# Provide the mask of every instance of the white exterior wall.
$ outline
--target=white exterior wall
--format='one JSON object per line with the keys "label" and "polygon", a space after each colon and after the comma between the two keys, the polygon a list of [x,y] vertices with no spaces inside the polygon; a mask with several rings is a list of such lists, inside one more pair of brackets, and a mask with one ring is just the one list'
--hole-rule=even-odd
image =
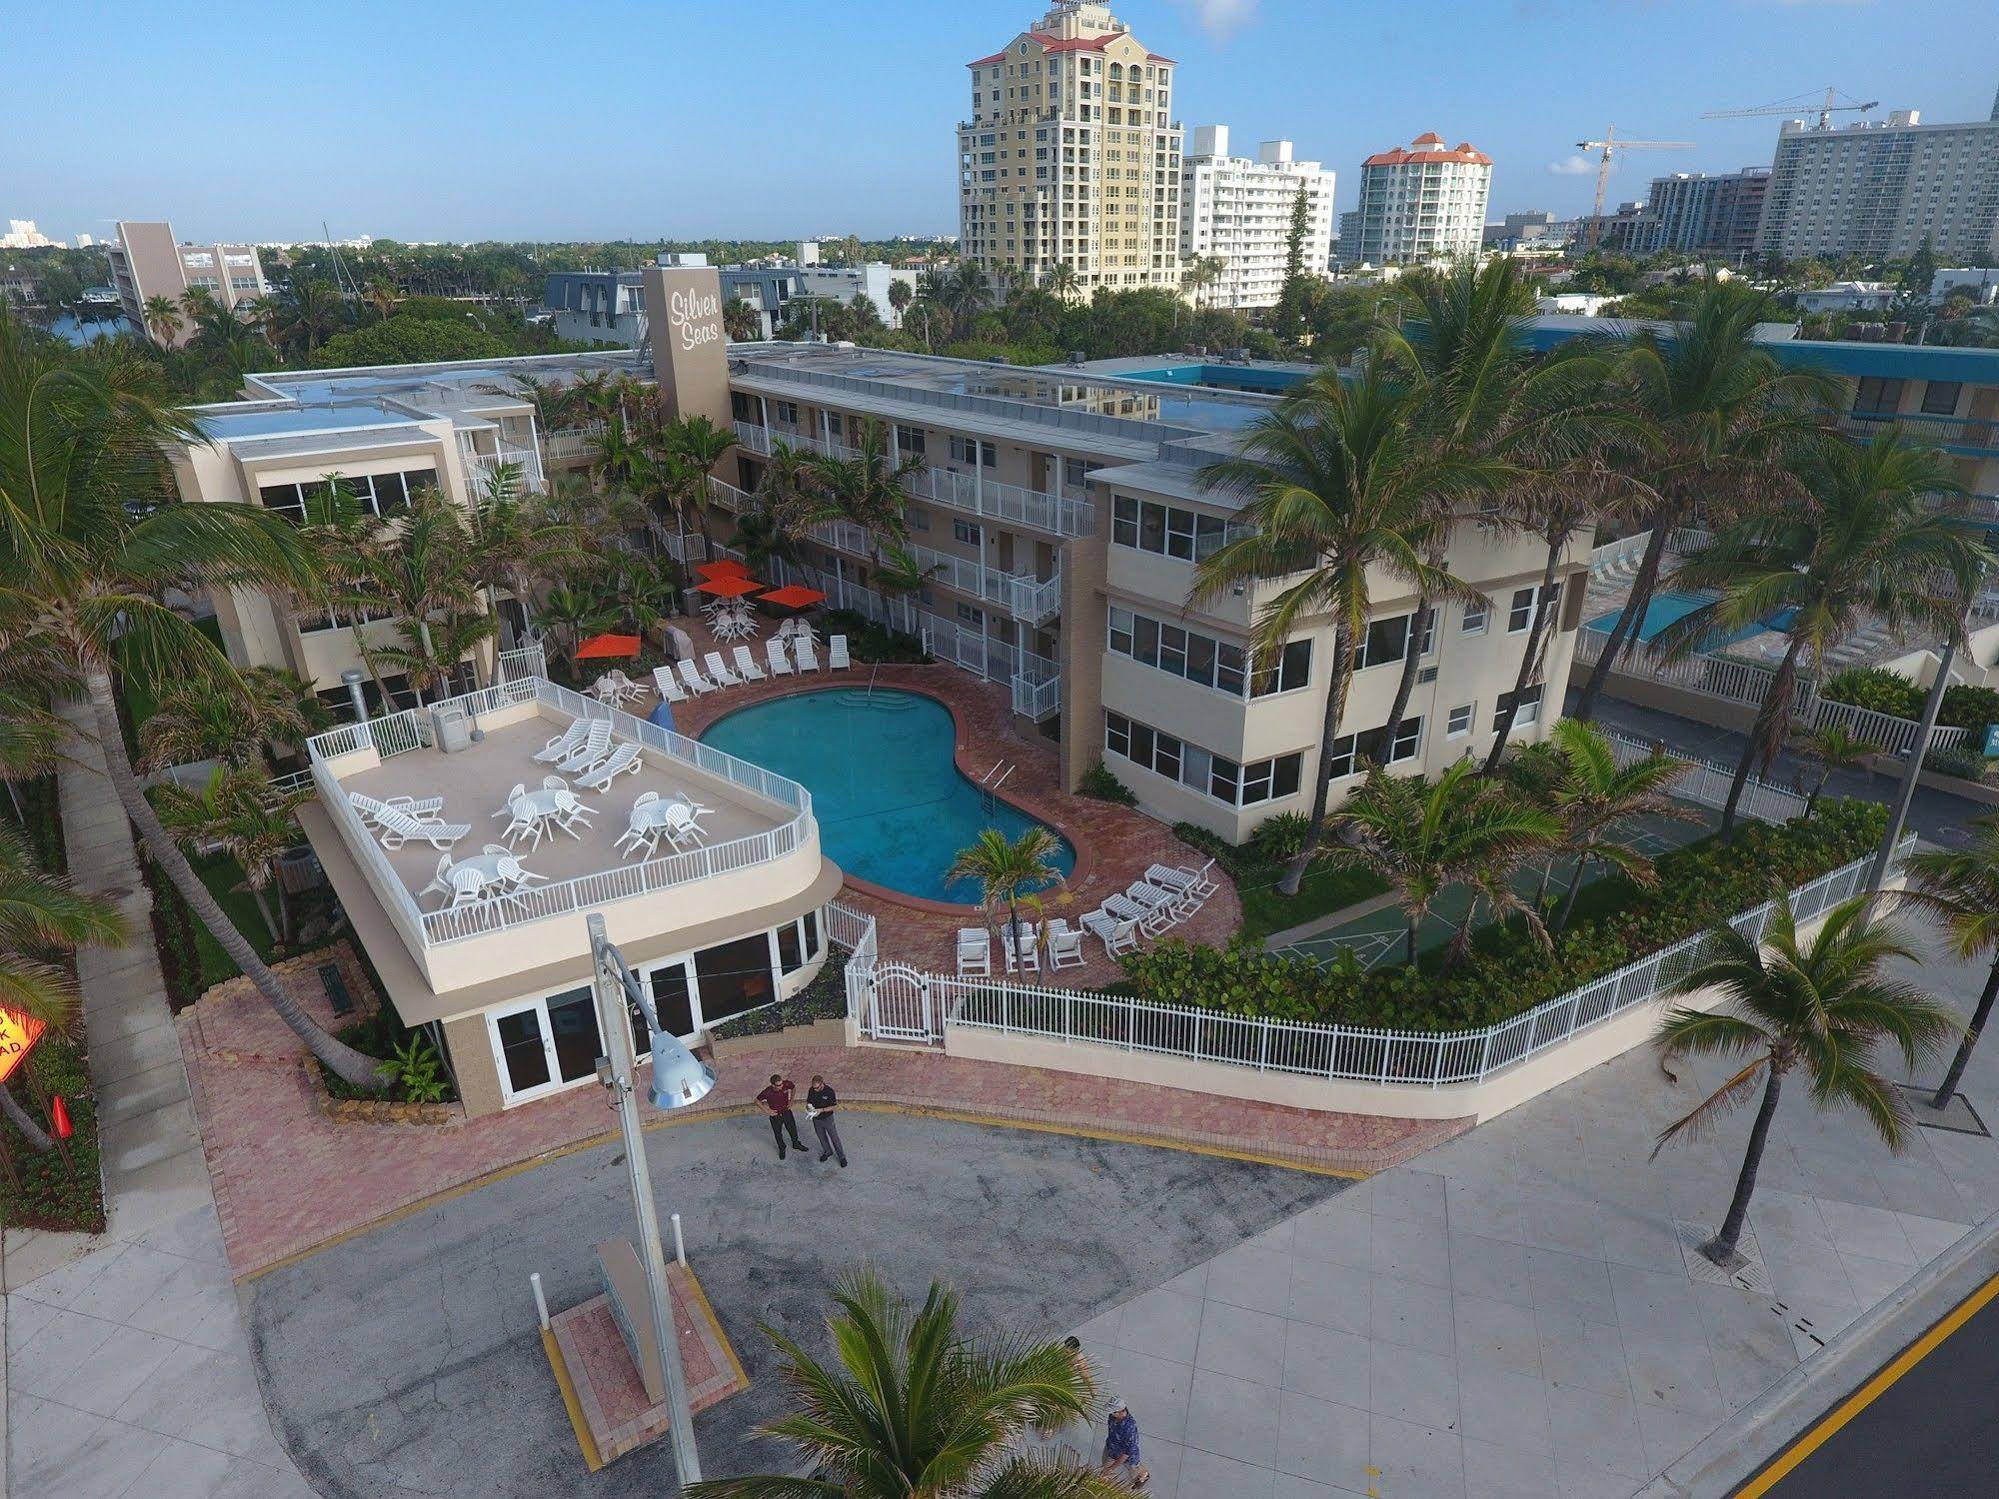
{"label": "white exterior wall", "polygon": [[1220,281],[1192,293],[1199,305],[1252,310],[1275,306],[1282,288],[1293,204],[1299,191],[1307,194],[1308,212],[1303,268],[1322,275],[1329,270],[1334,226],[1335,173],[1315,162],[1290,160],[1290,142],[1265,142],[1256,160],[1228,155],[1227,126],[1214,126],[1194,132],[1194,153],[1183,157],[1181,177],[1181,252],[1186,261],[1217,255],[1227,263]]}
{"label": "white exterior wall", "polygon": [[1999,257],[1999,119],[1977,123],[1922,125],[1916,111],[1896,111],[1888,121],[1823,130],[1792,119],[1781,126],[1758,238],[1759,250],[1792,258],[1847,255],[1906,257],[1916,252],[1927,237],[1939,257]]}

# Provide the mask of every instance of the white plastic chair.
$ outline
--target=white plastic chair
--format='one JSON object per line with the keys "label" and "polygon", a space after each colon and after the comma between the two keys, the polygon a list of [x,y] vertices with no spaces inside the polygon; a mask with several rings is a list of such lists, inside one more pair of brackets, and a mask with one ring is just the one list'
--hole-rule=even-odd
{"label": "white plastic chair", "polygon": [[764,669],[757,665],[748,647],[740,644],[733,648],[732,655],[737,674],[746,681],[764,680],[766,676]]}
{"label": "white plastic chair", "polygon": [[383,848],[394,851],[410,840],[422,841],[439,850],[447,849],[472,831],[470,824],[448,824],[434,821],[422,822],[397,808],[384,808],[379,825]]}
{"label": "white plastic chair", "polygon": [[829,658],[828,665],[830,670],[849,670],[851,666],[847,636],[843,634],[835,634],[829,637]]}
{"label": "white plastic chair", "polygon": [[553,763],[566,760],[583,746],[589,732],[589,724],[580,719],[573,721],[564,733],[549,740],[542,749],[533,755],[534,760],[541,763]]}
{"label": "white plastic chair", "polygon": [[959,929],[957,939],[957,972],[962,976],[989,976],[991,972],[991,934],[983,927]]}
{"label": "white plastic chair", "polygon": [[794,670],[786,650],[785,641],[782,636],[776,636],[766,641],[766,655],[771,675],[777,677],[794,674]]}
{"label": "white plastic chair", "polygon": [[349,800],[365,823],[373,825],[379,823],[379,816],[384,808],[395,808],[421,820],[435,817],[442,809],[444,800],[441,796],[420,799],[407,796],[396,796],[378,800],[359,793],[350,793]]}
{"label": "white plastic chair", "polygon": [[678,672],[685,686],[697,695],[710,693],[718,689],[704,678],[694,662],[689,658],[678,663]]}
{"label": "white plastic chair", "polygon": [[810,638],[802,635],[795,640],[795,647],[798,670],[801,674],[809,672],[817,672],[820,668],[815,646]]}
{"label": "white plastic chair", "polygon": [[1052,969],[1081,966],[1086,962],[1082,947],[1084,932],[1065,927],[1051,930],[1048,946],[1049,963]]}
{"label": "white plastic chair", "polygon": [[1135,951],[1139,944],[1138,925],[1136,920],[1114,918],[1104,907],[1083,916],[1080,921],[1083,928],[1098,936],[1104,945],[1107,955],[1113,958],[1127,952]]}
{"label": "white plastic chair", "polygon": [[610,754],[613,734],[612,727],[608,720],[590,720],[586,728],[584,743],[559,764],[559,769],[572,773],[585,772],[602,763]]}
{"label": "white plastic chair", "polygon": [[556,811],[552,819],[560,829],[574,837],[581,837],[576,830],[579,824],[587,829],[594,810],[583,803],[571,792],[565,790],[555,793]]}
{"label": "white plastic chair", "polygon": [[742,685],[742,679],[732,672],[724,661],[719,651],[709,651],[704,655],[703,663],[707,677],[717,685],[725,687]]}
{"label": "white plastic chair", "polygon": [[709,835],[699,824],[697,819],[685,804],[670,803],[664,815],[664,832],[677,848],[683,849],[705,843]]}
{"label": "white plastic chair", "polygon": [[419,898],[434,893],[451,894],[449,874],[453,864],[452,856],[448,853],[441,853],[432,880],[418,892]]}
{"label": "white plastic chair", "polygon": [[604,792],[621,775],[637,772],[643,767],[639,745],[628,742],[619,744],[601,767],[580,778],[578,784],[589,790]]}
{"label": "white plastic chair", "polygon": [[513,811],[514,803],[524,795],[526,790],[524,783],[517,782],[504,797],[502,807],[491,814],[495,818],[507,816]]}
{"label": "white plastic chair", "polygon": [[641,852],[648,858],[655,852],[661,828],[650,811],[659,799],[657,791],[646,791],[638,797],[628,815],[628,827],[614,842],[614,846],[628,857],[635,852]]}
{"label": "white plastic chair", "polygon": [[531,803],[518,796],[509,805],[510,821],[500,837],[510,848],[517,839],[524,836],[530,838],[530,847],[537,847],[543,834],[543,818]]}
{"label": "white plastic chair", "polygon": [[654,669],[652,674],[655,687],[663,701],[671,703],[683,703],[689,701],[689,695],[675,678],[671,666],[662,666]]}

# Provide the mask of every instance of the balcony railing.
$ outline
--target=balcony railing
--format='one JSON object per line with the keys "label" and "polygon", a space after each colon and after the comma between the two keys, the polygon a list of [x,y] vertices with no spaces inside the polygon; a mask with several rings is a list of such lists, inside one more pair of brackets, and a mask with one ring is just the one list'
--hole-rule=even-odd
{"label": "balcony railing", "polygon": [[537,677],[512,681],[436,705],[478,714],[532,699],[574,719],[609,720],[616,733],[655,752],[722,779],[750,793],[792,809],[792,815],[776,827],[752,835],[549,884],[524,888],[476,908],[423,912],[373,836],[366,830],[328,761],[362,747],[373,747],[383,759],[428,745],[430,709],[412,710],[332,730],[308,740],[313,776],[323,806],[414,955],[445,944],[660,891],[767,863],[790,855],[814,835],[811,796],[804,786],[718,750]]}
{"label": "balcony railing", "polygon": [[1900,426],[1904,435],[1912,441],[1937,445],[1954,452],[1983,455],[1999,455],[1999,420],[1949,417],[1904,413],[1872,413],[1848,412],[1840,420],[1845,431],[1867,440],[1892,423]]}
{"label": "balcony railing", "polygon": [[504,465],[513,465],[518,469],[522,488],[530,492],[541,492],[545,485],[540,453],[532,448],[503,448],[494,453],[486,453],[461,444],[461,453],[473,484],[481,487]]}

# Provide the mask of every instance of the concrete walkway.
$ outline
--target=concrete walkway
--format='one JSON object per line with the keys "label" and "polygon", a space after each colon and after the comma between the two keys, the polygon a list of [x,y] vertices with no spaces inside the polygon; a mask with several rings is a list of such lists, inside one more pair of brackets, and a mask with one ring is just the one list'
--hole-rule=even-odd
{"label": "concrete walkway", "polygon": [[148,926],[148,897],[138,872],[130,827],[104,779],[101,756],[78,708],[66,714],[78,731],[59,787],[71,876],[80,887],[112,897],[126,916],[133,940],[123,949],[82,952],[78,964],[100,1125],[108,1231],[100,1238],[8,1229],[0,1246],[0,1289],[5,1289],[7,1492],[21,1498],[61,1493],[65,1499],[310,1496],[274,1435],[253,1374],[242,1308],[228,1270],[181,1059]]}
{"label": "concrete walkway", "polygon": [[[1673,1144],[1648,1162],[1655,1134],[1725,1076],[1717,1067],[1681,1067],[1675,1083],[1643,1047],[1100,1315],[1076,1331],[1138,1415],[1160,1499],[1226,1494],[1245,1498],[1576,1499],[1631,1495],[1954,1242],[1969,1225],[1999,1210],[1999,1144],[1986,1137],[1921,1129],[1906,1154],[1892,1157],[1851,1114],[1818,1115],[1797,1085],[1784,1096],[1750,1216],[1761,1260],[1760,1289],[1690,1275],[1674,1221],[1714,1224],[1732,1187],[1750,1117],[1741,1112],[1696,1145]],[[1913,975],[1968,1014],[1982,972],[1936,958]],[[1985,1120],[1999,1118],[1999,1046],[1988,1045],[1970,1068],[1963,1090]]]}

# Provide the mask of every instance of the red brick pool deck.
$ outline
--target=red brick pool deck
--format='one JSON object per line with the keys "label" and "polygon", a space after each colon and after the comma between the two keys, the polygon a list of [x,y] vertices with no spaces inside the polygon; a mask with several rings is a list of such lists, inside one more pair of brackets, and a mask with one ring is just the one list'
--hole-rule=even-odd
{"label": "red brick pool deck", "polygon": [[[613,1138],[611,1117],[594,1083],[493,1115],[438,1124],[365,1123],[329,1117],[314,1069],[302,1046],[245,979],[219,986],[176,1019],[232,1272],[254,1274],[445,1195]],[[751,1099],[774,1067],[797,1076],[823,1071],[853,1108],[925,1113],[1112,1139],[1134,1140],[1332,1172],[1365,1174],[1407,1159],[1461,1131],[1470,1121],[1423,1121],[1296,1109],[1161,1087],[948,1057],[937,1049],[867,1046],[734,1051],[716,1060],[717,1087],[704,1103],[650,1126],[742,1115],[741,1128],[763,1132]],[[322,1025],[333,1020],[311,958],[286,967],[285,980]],[[857,1148],[866,1124],[857,1118],[846,1131]]]}

